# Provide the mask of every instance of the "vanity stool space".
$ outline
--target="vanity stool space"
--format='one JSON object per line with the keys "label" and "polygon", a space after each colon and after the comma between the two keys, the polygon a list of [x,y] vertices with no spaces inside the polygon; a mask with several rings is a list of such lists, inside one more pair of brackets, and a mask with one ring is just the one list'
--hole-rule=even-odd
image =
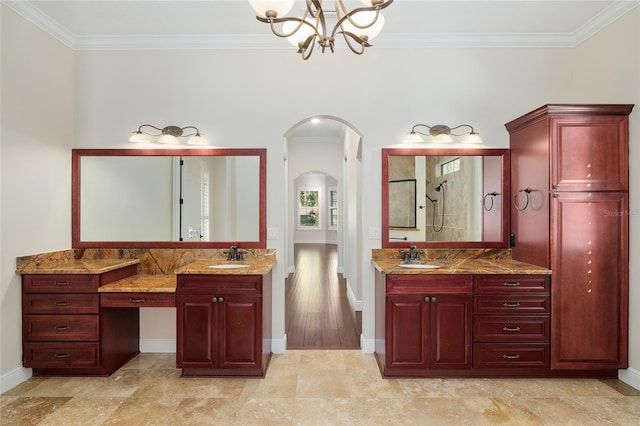
{"label": "vanity stool space", "polygon": [[[98,291],[99,287],[137,274],[137,260],[128,262],[116,261],[109,265],[102,262],[98,273],[80,264],[71,265],[62,273],[24,273],[22,277],[23,345],[23,367],[33,368],[33,375],[87,375],[108,376],[139,353],[139,314],[137,309],[101,308]],[[59,270],[65,270],[64,264]],[[72,270],[80,266],[81,270]]]}

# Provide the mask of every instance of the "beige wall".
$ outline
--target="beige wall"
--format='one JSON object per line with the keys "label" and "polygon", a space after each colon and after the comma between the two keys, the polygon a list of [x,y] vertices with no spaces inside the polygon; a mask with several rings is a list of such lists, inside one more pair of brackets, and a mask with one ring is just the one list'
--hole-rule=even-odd
{"label": "beige wall", "polygon": [[[143,123],[197,125],[217,147],[267,147],[268,226],[279,230],[279,239],[268,240],[269,247],[284,253],[285,178],[283,136],[295,123],[312,115],[327,114],[350,122],[362,135],[362,206],[359,269],[361,279],[354,287],[363,306],[363,344],[370,351],[374,334],[373,273],[367,252],[380,247],[380,240],[369,236],[380,230],[381,147],[396,147],[402,135],[418,122],[451,124],[472,123],[485,139],[487,147],[508,147],[506,122],[545,103],[588,102],[640,102],[638,84],[640,49],[638,45],[639,10],[633,11],[576,49],[476,49],[370,50],[360,57],[344,51],[316,56],[304,63],[293,51],[226,50],[71,52],[2,7],[2,285],[1,363],[0,375],[20,370],[20,280],[13,273],[15,256],[70,248],[70,147],[94,148],[126,147],[128,134]],[[175,335],[173,310],[143,311],[142,338],[171,341]],[[280,262],[274,271],[274,338],[284,339],[284,265]],[[637,139],[640,134],[640,116],[637,110],[632,117],[632,162],[640,161]],[[638,215],[631,217],[632,258],[640,256],[640,232]],[[632,307],[640,303],[640,266],[632,265]],[[632,173],[632,209],[640,211],[640,178],[638,170]],[[637,375],[640,368],[640,345],[637,338],[632,341],[631,360]],[[630,334],[640,336],[640,317],[633,314]],[[623,43],[621,50],[608,48]]]}
{"label": "beige wall", "polygon": [[74,53],[3,6],[1,10],[1,67],[2,109],[0,138],[1,202],[0,245],[0,374],[3,391],[5,382],[22,376],[21,361],[21,278],[15,274],[16,257],[30,254],[70,248],[71,240],[71,175],[71,148],[74,142]]}

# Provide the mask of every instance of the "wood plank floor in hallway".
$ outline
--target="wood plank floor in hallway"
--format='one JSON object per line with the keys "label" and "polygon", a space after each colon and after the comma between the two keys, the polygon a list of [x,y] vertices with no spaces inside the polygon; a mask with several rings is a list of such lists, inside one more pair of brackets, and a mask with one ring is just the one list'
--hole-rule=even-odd
{"label": "wood plank floor in hallway", "polygon": [[286,321],[287,349],[355,349],[359,348],[360,327],[348,301],[344,279],[337,272],[337,254],[336,245],[318,244],[295,244],[295,258],[296,272],[286,279]]}

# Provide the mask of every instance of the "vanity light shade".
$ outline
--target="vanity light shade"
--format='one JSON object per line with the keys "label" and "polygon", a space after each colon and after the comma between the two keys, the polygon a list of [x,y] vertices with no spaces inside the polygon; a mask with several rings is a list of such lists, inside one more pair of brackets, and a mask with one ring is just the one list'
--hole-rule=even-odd
{"label": "vanity light shade", "polygon": [[469,144],[476,144],[483,143],[483,140],[478,133],[473,132],[463,137],[460,142],[462,143]]}
{"label": "vanity light shade", "polygon": [[420,143],[424,142],[424,139],[418,134],[414,132],[411,132],[404,135],[401,140],[402,143],[412,144],[416,143]]}
{"label": "vanity light shade", "polygon": [[206,139],[199,134],[196,134],[188,139],[187,142],[188,145],[207,145],[207,143]]}
{"label": "vanity light shade", "polygon": [[148,136],[144,134],[140,131],[137,131],[132,133],[132,134],[128,140],[129,142],[138,143],[143,143],[150,142],[150,140]]}
{"label": "vanity light shade", "polygon": [[178,139],[174,136],[169,134],[164,134],[159,137],[157,141],[158,143],[167,144],[177,144],[179,143]]}
{"label": "vanity light shade", "polygon": [[267,11],[274,11],[277,13],[276,17],[282,17],[288,13],[292,9],[295,0],[248,0],[251,6],[257,14],[263,17],[267,18]]}
{"label": "vanity light shade", "polygon": [[450,134],[442,133],[432,136],[432,142],[434,143],[438,143],[442,144],[447,143],[452,143],[453,139]]}

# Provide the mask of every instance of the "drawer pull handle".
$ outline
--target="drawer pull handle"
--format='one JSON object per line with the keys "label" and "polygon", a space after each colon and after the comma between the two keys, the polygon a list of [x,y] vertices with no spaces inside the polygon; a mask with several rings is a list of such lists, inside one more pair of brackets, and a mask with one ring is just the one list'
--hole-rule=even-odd
{"label": "drawer pull handle", "polygon": [[56,306],[69,306],[70,304],[70,302],[68,301],[55,301],[54,304]]}
{"label": "drawer pull handle", "polygon": [[504,282],[503,285],[505,287],[518,287],[522,284],[519,282]]}
{"label": "drawer pull handle", "polygon": [[68,286],[70,285],[68,281],[56,281],[54,285],[57,286]]}
{"label": "drawer pull handle", "polygon": [[520,307],[520,303],[519,302],[513,303],[506,302],[502,304],[504,305],[503,306],[507,308],[515,308]]}
{"label": "drawer pull handle", "polygon": [[54,328],[58,331],[64,331],[69,330],[72,328],[68,325],[63,325],[65,326],[57,326]]}
{"label": "drawer pull handle", "polygon": [[146,301],[146,299],[144,298],[139,298],[135,299],[130,297],[129,302],[134,303],[145,303]]}
{"label": "drawer pull handle", "polygon": [[503,331],[508,332],[519,332],[521,330],[520,327],[510,328],[505,326],[503,329]]}
{"label": "drawer pull handle", "polygon": [[516,360],[520,358],[520,356],[519,354],[513,355],[505,354],[501,357],[503,357],[503,359],[509,359]]}
{"label": "drawer pull handle", "polygon": [[53,355],[55,356],[53,357],[60,359],[68,358],[71,356],[67,353],[57,353]]}

